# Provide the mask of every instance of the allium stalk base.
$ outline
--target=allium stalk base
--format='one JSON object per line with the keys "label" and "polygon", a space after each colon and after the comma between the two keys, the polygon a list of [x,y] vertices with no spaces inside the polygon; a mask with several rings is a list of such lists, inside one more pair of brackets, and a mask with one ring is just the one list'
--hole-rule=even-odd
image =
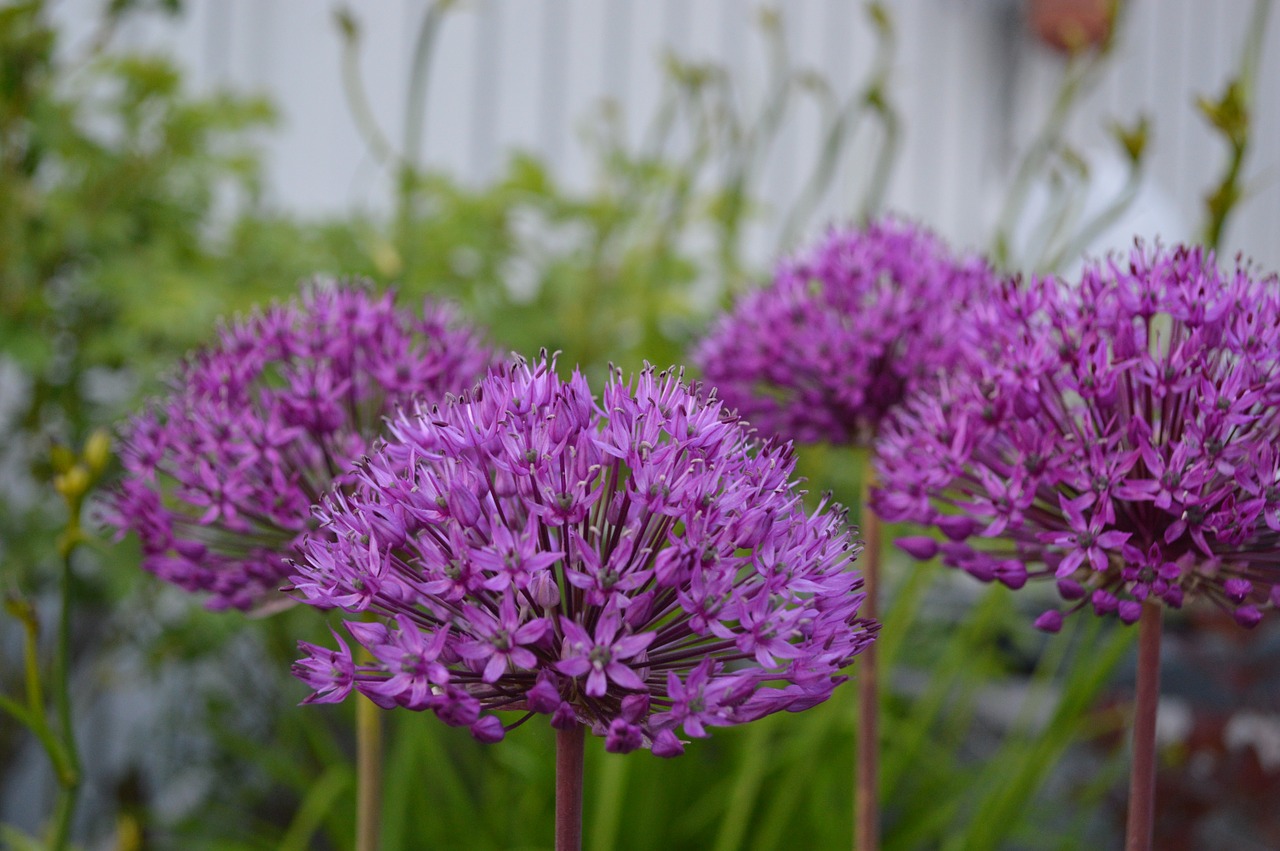
{"label": "allium stalk base", "polygon": [[556,839],[555,843],[556,851],[580,851],[582,843],[582,815],[585,730],[581,725],[575,725],[568,729],[558,729],[556,735],[556,814],[555,823]]}
{"label": "allium stalk base", "polygon": [[1160,651],[1163,607],[1155,601],[1148,601],[1143,604],[1139,625],[1139,641],[1132,759],[1125,850],[1130,851],[1151,851],[1154,820],[1156,753],[1156,728],[1160,688]]}

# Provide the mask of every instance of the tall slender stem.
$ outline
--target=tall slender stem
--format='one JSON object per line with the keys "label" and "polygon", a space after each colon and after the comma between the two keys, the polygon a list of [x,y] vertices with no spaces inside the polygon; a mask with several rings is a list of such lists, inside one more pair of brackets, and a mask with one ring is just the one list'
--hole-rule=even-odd
{"label": "tall slender stem", "polygon": [[50,847],[54,851],[62,851],[69,843],[71,826],[78,800],[80,784],[80,763],[72,721],[70,691],[71,621],[73,585],[72,562],[73,552],[82,541],[79,522],[80,500],[71,500],[70,505],[70,517],[66,531],[60,543],[62,562],[59,616],[56,648],[53,668],[54,682],[53,695],[60,739],[65,760],[64,771],[59,772],[60,795],[55,811],[53,831]]}
{"label": "tall slender stem", "polygon": [[380,710],[373,702],[362,696],[356,706],[357,793],[356,851],[377,851],[380,833],[383,731]]}
{"label": "tall slender stem", "polygon": [[584,751],[584,729],[580,724],[569,730],[556,730],[556,790],[555,845],[556,851],[580,851],[582,844],[583,765]]}
{"label": "tall slender stem", "polygon": [[[855,850],[860,851],[877,851],[879,844],[878,769],[878,700],[876,647],[873,642],[858,656],[855,803]],[[864,546],[859,562],[866,598],[860,614],[873,619],[877,613],[876,599],[878,591],[881,532],[879,520],[870,508],[871,491],[875,485],[875,471],[868,451],[863,464],[860,525]]]}
{"label": "tall slender stem", "polygon": [[1156,763],[1155,744],[1156,723],[1160,689],[1160,653],[1162,608],[1159,603],[1150,601],[1144,602],[1139,625],[1139,640],[1133,746],[1125,850],[1130,851],[1150,851],[1153,837]]}

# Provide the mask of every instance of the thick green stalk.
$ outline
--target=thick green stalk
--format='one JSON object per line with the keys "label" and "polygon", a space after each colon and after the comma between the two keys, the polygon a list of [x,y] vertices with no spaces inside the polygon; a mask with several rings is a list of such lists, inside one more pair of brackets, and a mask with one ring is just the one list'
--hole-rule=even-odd
{"label": "thick green stalk", "polygon": [[381,806],[382,802],[382,760],[383,738],[382,719],[379,708],[368,699],[362,696],[357,699],[356,710],[357,769],[357,802],[356,851],[377,851],[379,843]]}

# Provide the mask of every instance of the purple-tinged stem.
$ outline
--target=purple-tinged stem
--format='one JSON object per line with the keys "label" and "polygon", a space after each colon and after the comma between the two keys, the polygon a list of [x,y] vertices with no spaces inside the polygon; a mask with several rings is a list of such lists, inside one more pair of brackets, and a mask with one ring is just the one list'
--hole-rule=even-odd
{"label": "purple-tinged stem", "polygon": [[584,729],[580,724],[569,730],[556,730],[556,790],[555,845],[556,851],[580,851],[582,844],[582,822]]}
{"label": "purple-tinged stem", "polygon": [[[879,851],[878,766],[878,700],[876,647],[873,643],[862,651],[858,659],[857,684],[857,713],[855,779],[855,819],[854,848],[858,851]],[[876,602],[881,544],[881,532],[879,519],[870,508],[870,496],[875,483],[875,472],[869,456],[864,464],[860,524],[864,548],[858,560],[866,596],[860,614],[869,619],[877,616]]]}
{"label": "purple-tinged stem", "polygon": [[1155,737],[1160,688],[1160,655],[1162,606],[1158,603],[1148,600],[1143,606],[1139,624],[1139,641],[1132,759],[1125,850],[1130,851],[1151,851],[1153,836],[1155,794],[1156,744]]}

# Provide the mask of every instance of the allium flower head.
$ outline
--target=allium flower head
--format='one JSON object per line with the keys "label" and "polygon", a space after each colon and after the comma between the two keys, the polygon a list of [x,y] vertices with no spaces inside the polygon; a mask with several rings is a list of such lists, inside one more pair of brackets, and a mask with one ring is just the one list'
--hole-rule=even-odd
{"label": "allium flower head", "polygon": [[124,426],[121,455],[126,475],[108,510],[107,521],[121,530],[139,533],[145,569],[185,589],[207,594],[209,608],[246,608],[284,598],[277,593],[290,571],[287,561],[294,543],[316,524],[310,506],[363,455],[391,412],[416,397],[432,398],[470,386],[494,359],[475,331],[458,323],[451,308],[428,301],[420,315],[395,308],[392,294],[378,295],[358,285],[325,286],[317,281],[297,299],[221,328],[217,344],[195,353],[178,368],[167,393]]}
{"label": "allium flower head", "polygon": [[[1252,627],[1266,608],[1280,607],[1280,295],[1276,279],[1257,280],[1245,266],[1225,273],[1200,248],[1146,249],[1139,244],[1129,256],[1088,267],[1077,287],[1047,279],[1009,283],[975,322],[994,344],[990,361],[951,378],[936,394],[921,394],[888,424],[877,447],[883,487],[876,500],[883,517],[938,526],[946,542],[917,537],[900,542],[918,558],[941,553],[945,563],[985,580],[997,579],[1016,589],[1030,578],[1053,578],[1070,612],[1086,607],[1132,624],[1146,599],[1177,608],[1194,597],[1206,598]],[[1057,631],[1063,613],[1051,610],[1036,622],[1042,629]]]}
{"label": "allium flower head", "polygon": [[598,405],[580,373],[563,382],[545,360],[497,369],[466,395],[395,419],[385,443],[359,466],[353,489],[328,495],[321,510],[326,531],[305,543],[293,591],[308,602],[382,616],[378,622],[348,621],[347,630],[373,656],[370,664],[354,664],[344,644],[336,651],[308,645],[294,672],[316,690],[311,701],[339,701],[354,688],[382,706],[426,710],[488,742],[500,739],[506,730],[492,709],[545,714],[556,728],[587,725],[618,753],[647,744],[664,757],[682,752],[679,734],[701,738],[710,727],[743,723],[776,711],[804,709],[826,699],[843,678],[839,672],[871,639],[875,627],[858,618],[860,577],[850,567],[856,552],[842,512],[824,504],[809,515],[793,482],[790,447],[756,443],[747,427],[677,375],[647,369],[630,383],[615,373]]}
{"label": "allium flower head", "polygon": [[858,230],[833,229],[820,244],[781,264],[771,286],[748,294],[717,324],[694,356],[725,402],[763,432],[802,442],[864,443],[875,433],[883,417],[909,393],[964,358],[973,347],[972,328],[959,318],[965,306],[995,286],[989,265],[975,257],[957,259],[933,233],[908,223],[885,219]]}

